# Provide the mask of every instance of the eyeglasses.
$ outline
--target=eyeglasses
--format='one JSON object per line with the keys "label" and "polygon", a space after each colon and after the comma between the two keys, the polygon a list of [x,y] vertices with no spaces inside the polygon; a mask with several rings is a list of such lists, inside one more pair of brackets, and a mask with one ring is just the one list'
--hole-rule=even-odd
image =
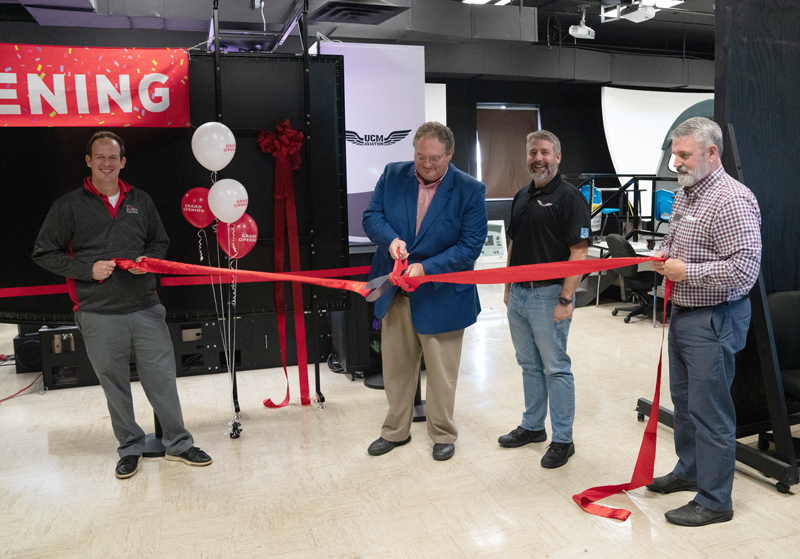
{"label": "eyeglasses", "polygon": [[432,164],[437,164],[445,155],[445,154],[438,156],[432,156],[428,157],[420,155],[421,154],[416,154],[416,160],[421,163],[425,163],[426,161]]}

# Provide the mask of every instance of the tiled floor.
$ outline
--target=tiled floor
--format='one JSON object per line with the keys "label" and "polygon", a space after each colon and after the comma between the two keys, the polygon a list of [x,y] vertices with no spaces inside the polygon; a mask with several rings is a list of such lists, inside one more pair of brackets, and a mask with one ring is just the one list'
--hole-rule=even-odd
{"label": "tiled floor", "polygon": [[[609,305],[577,309],[569,340],[577,393],[575,436],[577,453],[563,469],[545,470],[538,465],[547,443],[503,450],[495,440],[518,424],[522,405],[521,380],[509,336],[500,286],[482,286],[483,313],[465,337],[456,408],[460,435],[453,460],[434,462],[424,423],[413,424],[412,442],[382,457],[368,457],[365,447],[377,437],[386,408],[385,394],[323,369],[323,389],[328,407],[300,406],[295,368],[292,373],[292,403],[284,409],[268,410],[261,403],[264,398],[283,399],[283,372],[277,369],[239,373],[239,390],[244,430],[240,439],[230,440],[226,424],[231,418],[228,376],[212,375],[177,379],[186,421],[196,440],[215,460],[209,468],[194,468],[161,459],[145,459],[136,477],[117,481],[112,471],[117,458],[103,393],[97,386],[21,396],[0,405],[0,558],[266,558],[456,558],[463,557],[544,558],[594,557],[607,558],[800,557],[800,502],[795,494],[779,494],[768,479],[738,463],[733,493],[736,515],[732,522],[695,529],[667,525],[662,513],[685,503],[692,494],[656,495],[640,489],[608,499],[605,503],[633,511],[626,523],[591,516],[577,507],[570,496],[591,486],[628,482],[644,428],[634,412],[637,397],[652,397],[662,331],[641,318],[625,325],[620,317],[611,317]],[[667,473],[675,460],[669,428],[659,427],[656,473]],[[11,394],[30,383],[36,374],[15,375],[13,367],[0,367],[0,398]],[[152,429],[152,413],[140,387],[135,385],[137,415],[145,429]],[[11,353],[15,327],[0,324],[0,353]],[[670,407],[666,378],[663,403]]]}

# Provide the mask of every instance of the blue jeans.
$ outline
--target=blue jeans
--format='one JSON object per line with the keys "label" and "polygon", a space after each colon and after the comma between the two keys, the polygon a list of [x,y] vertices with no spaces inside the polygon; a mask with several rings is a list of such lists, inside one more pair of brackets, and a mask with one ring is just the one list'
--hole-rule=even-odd
{"label": "blue jeans", "polygon": [[525,408],[520,426],[528,430],[543,430],[549,402],[553,442],[567,443],[572,442],[572,429],[575,408],[574,385],[570,359],[566,352],[567,341],[571,320],[567,319],[557,322],[553,318],[562,286],[556,285],[527,289],[512,283],[507,312],[512,340],[515,349],[517,362],[522,367]]}
{"label": "blue jeans", "polygon": [[744,348],[750,319],[750,300],[744,300],[691,310],[683,310],[674,306],[670,321],[669,346],[670,391],[674,407],[674,437],[676,453],[679,459],[672,473],[682,480],[697,481],[698,491],[694,501],[707,508],[718,511],[730,510],[732,506],[731,494],[735,467],[736,441],[736,417],[730,389],[735,373],[735,353]]}

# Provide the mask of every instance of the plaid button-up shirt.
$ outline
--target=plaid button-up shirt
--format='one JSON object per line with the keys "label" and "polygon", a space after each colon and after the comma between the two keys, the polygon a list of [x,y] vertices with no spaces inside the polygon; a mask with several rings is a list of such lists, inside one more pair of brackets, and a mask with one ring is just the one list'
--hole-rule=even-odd
{"label": "plaid button-up shirt", "polygon": [[673,304],[685,307],[709,306],[740,298],[748,293],[758,277],[761,256],[760,211],[756,198],[748,188],[731,177],[720,167],[692,187],[682,187],[676,195],[669,224],[669,231],[659,249],[686,263],[686,279],[674,284],[671,297]]}

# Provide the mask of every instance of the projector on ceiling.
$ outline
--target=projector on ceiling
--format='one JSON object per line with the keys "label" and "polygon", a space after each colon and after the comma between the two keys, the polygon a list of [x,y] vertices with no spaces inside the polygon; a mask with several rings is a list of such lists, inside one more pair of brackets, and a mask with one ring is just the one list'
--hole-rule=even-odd
{"label": "projector on ceiling", "polygon": [[569,34],[574,37],[584,39],[595,39],[595,31],[589,27],[584,24],[574,25],[570,26],[569,30]]}
{"label": "projector on ceiling", "polygon": [[657,10],[653,6],[635,5],[622,8],[620,12],[620,17],[636,23],[643,22],[654,18]]}

